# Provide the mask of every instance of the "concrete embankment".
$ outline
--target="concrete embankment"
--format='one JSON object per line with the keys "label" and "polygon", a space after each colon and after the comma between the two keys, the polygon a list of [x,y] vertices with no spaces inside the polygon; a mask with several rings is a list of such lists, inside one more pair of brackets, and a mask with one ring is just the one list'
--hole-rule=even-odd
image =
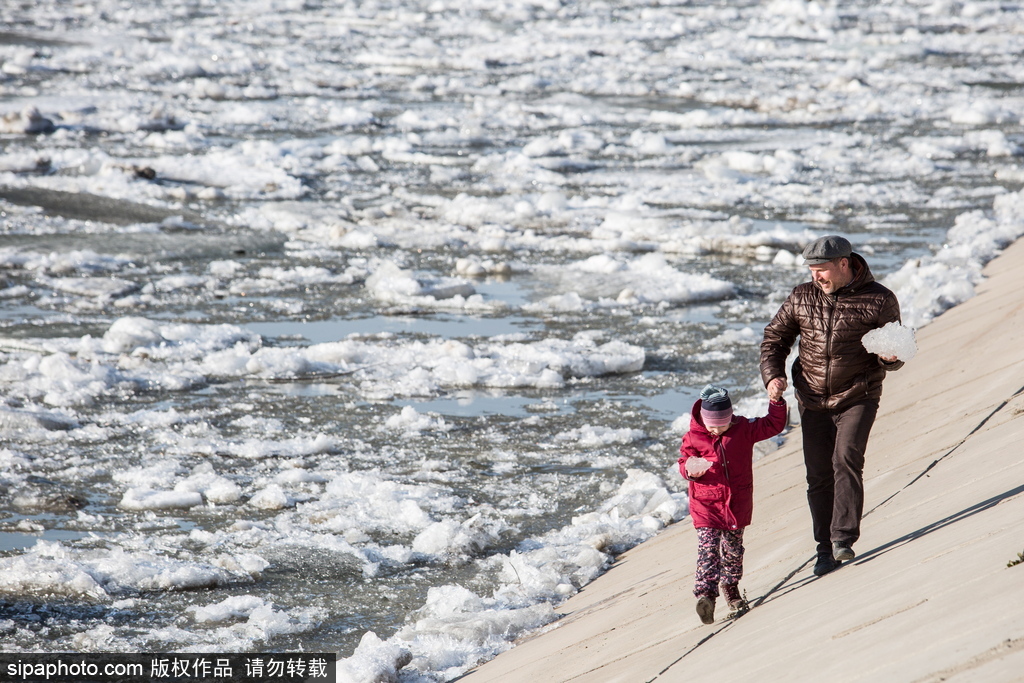
{"label": "concrete embankment", "polygon": [[887,378],[879,415],[870,440],[865,471],[867,502],[857,559],[821,578],[812,575],[814,547],[807,508],[799,429],[792,431],[784,447],[755,463],[755,516],[746,536],[745,578],[740,585],[754,608],[740,618],[702,625],[695,613],[692,590],[697,538],[688,518],[619,557],[610,570],[559,607],[562,619],[460,679],[461,683],[571,681],[603,682],[784,681],[987,682],[1024,681],[1024,562],[1010,566],[1024,551],[1024,240],[1020,240],[988,265],[975,297],[948,311],[917,332],[919,352],[905,367]]}

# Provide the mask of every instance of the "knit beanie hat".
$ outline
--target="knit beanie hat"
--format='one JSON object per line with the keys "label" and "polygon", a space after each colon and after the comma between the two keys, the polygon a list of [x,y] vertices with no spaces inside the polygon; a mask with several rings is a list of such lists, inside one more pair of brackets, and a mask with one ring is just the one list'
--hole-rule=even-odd
{"label": "knit beanie hat", "polygon": [[732,404],[726,389],[709,384],[701,391],[700,398],[702,403],[701,408],[701,415],[705,426],[718,427],[730,424],[733,414]]}

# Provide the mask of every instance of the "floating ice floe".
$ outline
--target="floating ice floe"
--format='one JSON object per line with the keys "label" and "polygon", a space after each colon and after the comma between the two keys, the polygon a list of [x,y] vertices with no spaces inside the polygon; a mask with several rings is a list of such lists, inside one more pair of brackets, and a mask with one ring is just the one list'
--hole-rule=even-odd
{"label": "floating ice floe", "polygon": [[992,212],[973,211],[958,215],[953,226],[947,233],[943,247],[936,254],[906,262],[901,268],[885,277],[882,282],[895,292],[900,301],[903,322],[910,327],[919,328],[946,310],[972,297],[976,286],[981,280],[984,265],[1024,233],[1024,191],[995,196]]}
{"label": "floating ice floe", "polygon": [[285,611],[276,609],[273,603],[254,595],[235,595],[211,605],[187,607],[196,623],[205,627],[226,624],[209,634],[210,639],[226,643],[238,641],[240,635],[242,641],[268,641],[273,637],[304,632],[317,627],[327,613],[325,609],[318,607]]}
{"label": "floating ice floe", "polygon": [[185,509],[198,506],[203,504],[202,496],[199,492],[191,491],[176,491],[158,490],[143,488],[131,488],[126,491],[119,504],[120,507],[131,510],[152,510]]}
{"label": "floating ice floe", "polygon": [[367,631],[363,635],[358,646],[350,657],[338,663],[336,672],[340,683],[362,683],[369,681],[389,682],[398,680],[398,671],[408,665],[412,660],[413,654],[399,643],[386,642],[382,640],[372,631]]}
{"label": "floating ice floe", "polygon": [[430,524],[414,538],[411,547],[414,552],[430,556],[440,557],[451,556],[458,557],[473,556],[488,549],[498,542],[505,527],[495,527],[489,520],[485,520],[478,514],[464,521],[444,520]]}
{"label": "floating ice floe", "polygon": [[327,483],[319,500],[303,504],[302,513],[314,521],[318,531],[343,534],[350,531],[373,531],[385,527],[390,533],[405,534],[418,534],[436,522],[431,515],[452,511],[463,503],[459,498],[432,486],[414,485],[388,480],[372,472],[351,472],[340,474]]}
{"label": "floating ice floe", "polygon": [[[31,471],[34,458],[7,450],[0,450],[0,464],[8,474],[0,478],[0,499],[5,507],[29,514],[42,512],[67,513],[86,507],[84,497],[80,497],[63,485],[37,476],[24,475],[20,472]],[[17,527],[28,525],[32,531],[42,531],[45,527],[34,528],[37,524],[30,518],[19,520]]]}
{"label": "floating ice floe", "polygon": [[558,287],[570,290],[563,293],[549,296],[538,302],[526,305],[524,309],[530,311],[554,310],[559,311],[585,310],[596,305],[607,306],[623,306],[643,304],[683,304],[727,298],[736,292],[733,283],[715,278],[705,273],[695,274],[681,272],[668,263],[663,254],[651,253],[632,260],[624,260],[605,254],[596,255],[583,261],[559,267],[545,266],[536,268],[537,273],[556,282]]}
{"label": "floating ice floe", "polygon": [[0,248],[0,267],[14,267],[37,273],[41,276],[60,277],[69,276],[73,273],[83,273],[87,275],[109,274],[130,266],[132,261],[128,256],[99,254],[91,250],[76,250],[65,252],[39,252],[10,247]]}
{"label": "floating ice floe", "polygon": [[472,283],[462,279],[424,276],[415,274],[410,271],[402,269],[390,262],[383,262],[375,272],[366,279],[365,286],[374,296],[383,301],[399,303],[409,303],[425,298],[440,300],[458,297],[465,299],[474,295],[476,290]]}
{"label": "floating ice floe", "polygon": [[28,106],[19,112],[6,114],[0,117],[0,133],[29,134],[49,133],[53,131],[55,127],[52,120],[42,115],[36,106]]}
{"label": "floating ice floe", "polygon": [[120,298],[140,289],[140,284],[131,281],[113,277],[64,277],[60,278],[41,278],[42,282],[54,289],[82,296],[109,299],[115,299]]}
{"label": "floating ice floe", "polygon": [[510,276],[512,272],[511,266],[505,262],[496,262],[490,259],[480,259],[469,257],[463,257],[456,260],[455,272],[460,275],[468,277],[482,277],[488,275]]}
{"label": "floating ice floe", "polygon": [[197,623],[219,623],[248,617],[257,609],[266,605],[265,601],[260,597],[249,595],[230,596],[217,604],[201,606],[191,606],[187,609],[193,613],[194,618]]}
{"label": "floating ice floe", "polygon": [[180,492],[187,492],[192,491],[200,494],[205,502],[215,504],[229,504],[239,502],[242,496],[242,491],[239,485],[226,477],[215,472],[213,467],[209,462],[201,464],[194,469],[191,475],[176,484],[174,490]]}
{"label": "floating ice floe", "polygon": [[288,507],[292,507],[295,503],[295,499],[288,495],[280,485],[275,483],[269,485],[258,491],[249,499],[248,504],[254,507],[266,510],[280,510]]}
{"label": "floating ice floe", "polygon": [[195,589],[242,581],[252,582],[254,575],[266,567],[266,562],[256,557],[241,557],[234,565],[239,571],[232,571],[199,562],[188,561],[142,552],[126,552],[118,547],[112,550],[74,550],[55,542],[39,541],[22,555],[0,559],[0,594],[17,595],[57,595],[105,600],[137,592]]}
{"label": "floating ice floe", "polygon": [[250,349],[259,348],[260,336],[237,325],[199,325],[184,323],[162,323],[139,317],[126,317],[115,320],[100,340],[82,339],[79,348],[79,354],[95,355],[100,352],[110,354],[144,354],[146,358],[168,361],[184,361],[198,358],[211,351],[241,344]]}
{"label": "floating ice floe", "polygon": [[435,415],[425,415],[417,411],[411,406],[404,406],[399,414],[391,416],[385,422],[386,428],[402,432],[408,435],[418,435],[425,431],[444,433],[450,430],[450,426],[446,422],[443,416]]}
{"label": "floating ice floe", "polygon": [[0,432],[9,433],[19,430],[34,429],[66,431],[79,426],[76,420],[52,411],[4,409],[0,408]]}
{"label": "floating ice floe", "polygon": [[579,428],[560,433],[555,436],[556,441],[575,441],[582,448],[591,448],[614,444],[625,444],[635,442],[647,438],[646,434],[641,430],[625,428],[615,429],[597,425],[586,425]]}

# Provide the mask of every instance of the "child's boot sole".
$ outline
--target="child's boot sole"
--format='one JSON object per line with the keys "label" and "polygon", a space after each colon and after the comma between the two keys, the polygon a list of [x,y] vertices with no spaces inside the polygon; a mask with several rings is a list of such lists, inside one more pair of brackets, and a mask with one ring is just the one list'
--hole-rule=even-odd
{"label": "child's boot sole", "polygon": [[709,625],[714,623],[714,612],[715,606],[714,599],[705,596],[698,599],[696,607],[697,613],[703,624]]}

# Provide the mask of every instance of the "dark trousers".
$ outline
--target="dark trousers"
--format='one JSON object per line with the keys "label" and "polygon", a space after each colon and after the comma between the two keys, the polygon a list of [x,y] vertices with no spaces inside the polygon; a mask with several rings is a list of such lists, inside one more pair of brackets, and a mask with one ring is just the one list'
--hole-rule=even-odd
{"label": "dark trousers", "polygon": [[818,553],[831,553],[833,540],[853,544],[859,538],[864,502],[863,472],[866,446],[879,404],[878,398],[859,402],[841,410],[823,411],[800,408],[803,447],[808,487],[807,494],[812,520],[812,529]]}

